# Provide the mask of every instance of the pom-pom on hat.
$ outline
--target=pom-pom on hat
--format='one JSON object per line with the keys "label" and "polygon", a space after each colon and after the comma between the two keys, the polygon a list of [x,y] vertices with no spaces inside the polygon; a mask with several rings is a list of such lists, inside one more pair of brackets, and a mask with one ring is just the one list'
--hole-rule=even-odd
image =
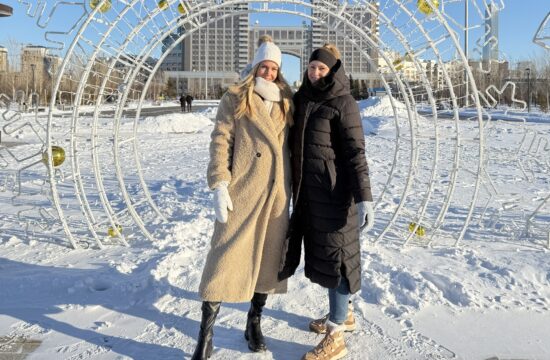
{"label": "pom-pom on hat", "polygon": [[252,64],[253,69],[257,64],[267,60],[272,61],[280,67],[281,63],[282,56],[279,47],[272,42],[265,42],[259,46],[254,57]]}

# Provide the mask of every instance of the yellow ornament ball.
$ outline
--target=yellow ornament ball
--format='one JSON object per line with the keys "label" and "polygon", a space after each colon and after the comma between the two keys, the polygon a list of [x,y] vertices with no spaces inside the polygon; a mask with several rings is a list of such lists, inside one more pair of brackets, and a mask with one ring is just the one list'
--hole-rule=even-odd
{"label": "yellow ornament ball", "polygon": [[435,9],[439,7],[439,0],[418,0],[417,2],[417,6],[420,12],[421,12],[426,15],[430,15],[433,13],[433,9],[430,5],[429,3],[431,3]]}
{"label": "yellow ornament ball", "polygon": [[120,225],[116,225],[116,228],[113,228],[111,225],[108,229],[108,234],[111,238],[112,237],[120,236],[122,232],[122,226]]}
{"label": "yellow ornament ball", "polygon": [[[112,0],[105,0],[101,6],[100,5],[99,11],[102,13],[104,13],[111,9],[112,4],[111,1]],[[101,0],[90,0],[90,6],[93,10],[94,9],[101,3]]]}
{"label": "yellow ornament ball", "polygon": [[[59,146],[52,146],[51,150],[52,152],[53,166],[56,167],[62,165],[65,160],[65,152],[63,148]],[[48,162],[48,153],[49,152],[45,151],[42,154],[42,160],[46,165]]]}
{"label": "yellow ornament ball", "polygon": [[178,12],[181,14],[185,14],[186,12],[186,10],[184,6],[182,6],[184,5],[180,3],[178,6]]}
{"label": "yellow ornament ball", "polygon": [[169,5],[168,0],[160,0],[158,3],[158,8],[162,9],[160,10],[164,10],[168,9]]}
{"label": "yellow ornament ball", "polygon": [[[423,236],[427,233],[426,232],[425,228],[419,225],[418,224],[417,230],[416,228],[415,234],[419,236]],[[412,232],[413,232],[417,224],[413,222],[412,221],[409,225],[409,231]]]}
{"label": "yellow ornament ball", "polygon": [[392,63],[394,66],[396,71],[398,71],[402,70],[404,66],[402,57],[397,59],[392,62]]}

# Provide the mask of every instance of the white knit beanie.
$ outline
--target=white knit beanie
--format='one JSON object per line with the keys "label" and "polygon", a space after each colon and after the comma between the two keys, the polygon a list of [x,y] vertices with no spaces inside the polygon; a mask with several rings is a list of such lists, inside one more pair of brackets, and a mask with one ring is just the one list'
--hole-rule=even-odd
{"label": "white knit beanie", "polygon": [[267,60],[272,61],[280,67],[281,65],[281,59],[282,57],[281,52],[278,46],[271,42],[265,42],[259,46],[257,50],[254,58],[252,64],[252,68],[263,61]]}

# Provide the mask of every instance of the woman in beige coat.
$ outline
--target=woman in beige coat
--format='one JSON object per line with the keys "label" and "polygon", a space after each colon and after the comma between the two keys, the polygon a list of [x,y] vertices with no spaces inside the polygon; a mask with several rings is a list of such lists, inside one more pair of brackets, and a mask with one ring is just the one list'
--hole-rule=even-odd
{"label": "woman in beige coat", "polygon": [[252,301],[248,314],[245,337],[251,350],[257,352],[266,350],[265,341],[260,328],[260,318],[268,294],[286,292],[287,282],[278,280],[278,268],[289,220],[290,178],[290,160],[287,141],[289,127],[292,122],[292,92],[280,72],[281,50],[270,41],[266,41],[257,49],[250,74],[237,85],[229,89],[222,98],[219,106],[210,146],[210,162],[208,168],[208,185],[214,192],[216,222],[199,289],[199,294],[203,300],[201,325],[197,346],[192,359],[207,359],[211,356],[213,327],[221,302],[237,302]]}

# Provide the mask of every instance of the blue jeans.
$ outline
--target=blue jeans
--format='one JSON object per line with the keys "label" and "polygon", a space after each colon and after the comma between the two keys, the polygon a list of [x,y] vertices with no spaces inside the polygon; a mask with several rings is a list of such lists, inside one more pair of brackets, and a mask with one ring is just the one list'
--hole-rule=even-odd
{"label": "blue jeans", "polygon": [[350,296],[349,281],[343,276],[338,287],[333,289],[328,289],[329,301],[329,320],[334,323],[339,325],[344,323],[347,317],[348,308],[348,304]]}

